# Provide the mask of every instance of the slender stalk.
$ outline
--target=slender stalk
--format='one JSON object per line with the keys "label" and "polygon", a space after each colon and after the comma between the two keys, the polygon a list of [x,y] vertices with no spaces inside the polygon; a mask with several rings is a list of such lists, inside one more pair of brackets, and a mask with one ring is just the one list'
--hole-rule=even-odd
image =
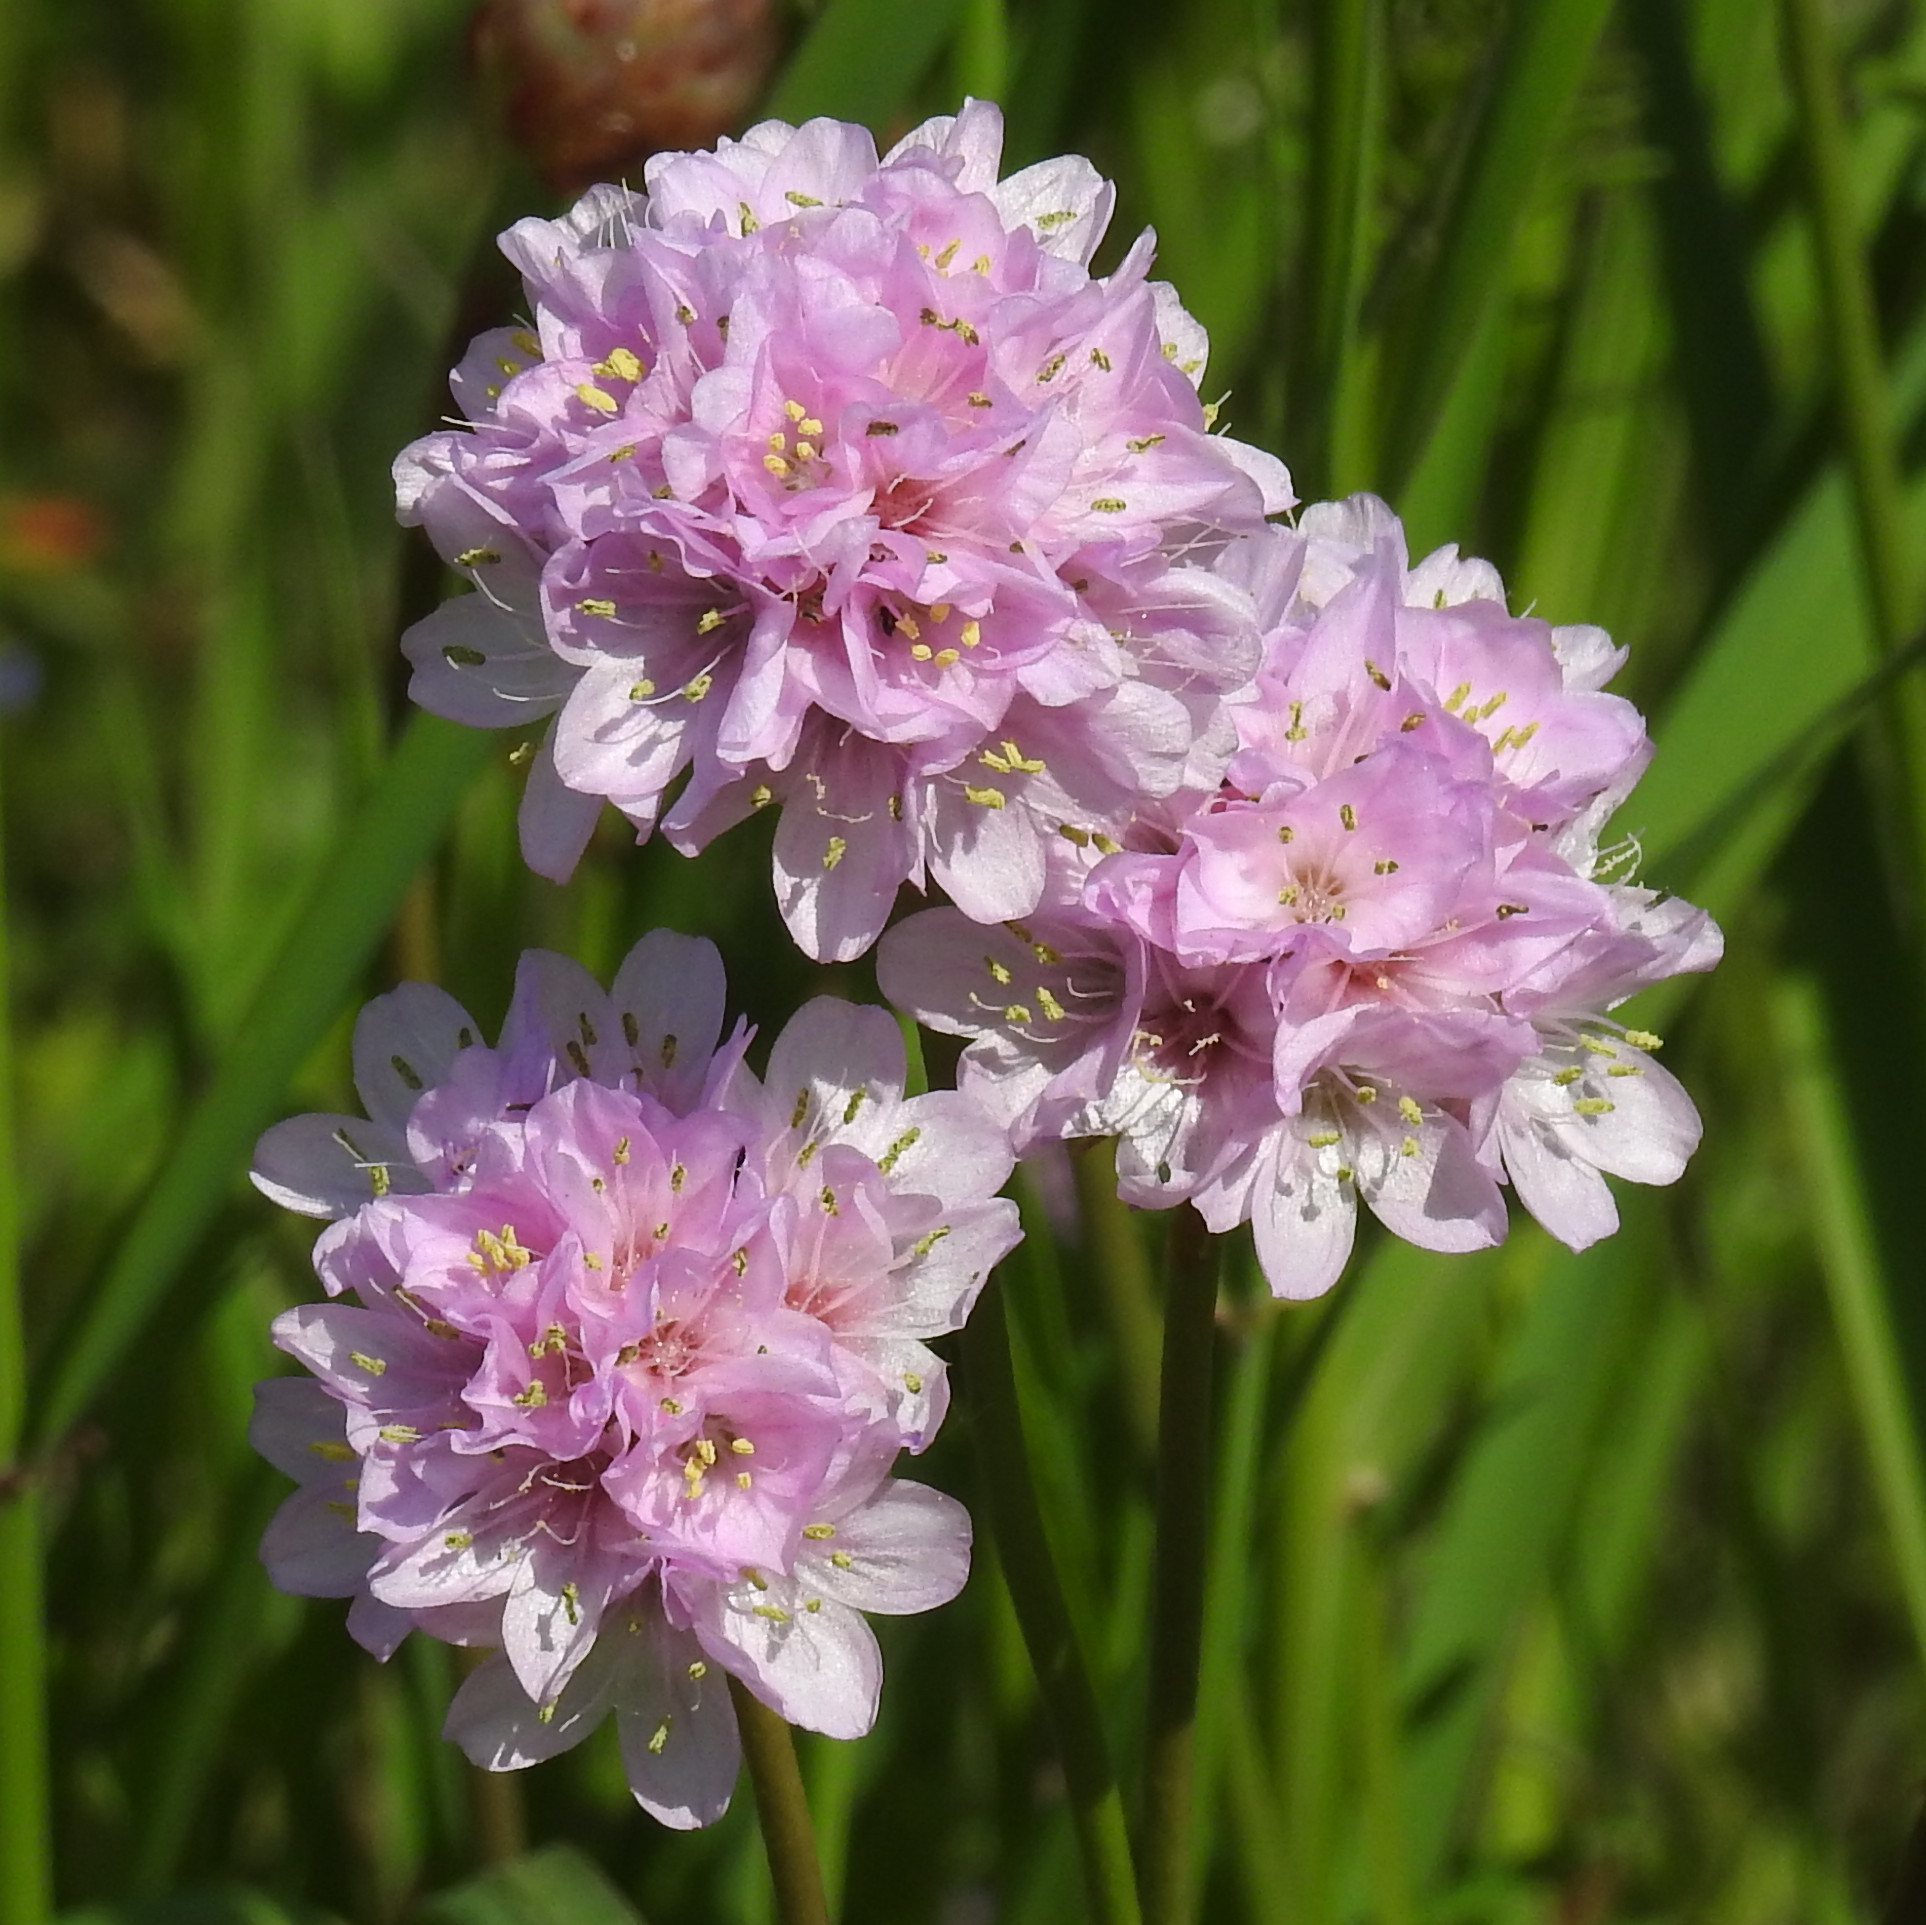
{"label": "slender stalk", "polygon": [[0,872],[0,1869],[0,1925],[42,1925],[52,1914],[42,1579],[38,1489],[20,1454],[25,1431],[26,1376],[20,1296],[18,1200],[14,1172],[12,1063],[4,875]]}
{"label": "slender stalk", "polygon": [[828,1925],[829,1917],[812,1824],[790,1726],[737,1681],[731,1679],[731,1690],[774,1888],[778,1925]]}
{"label": "slender stalk", "polygon": [[1046,1533],[1025,1439],[1016,1362],[999,1286],[994,1283],[975,1309],[963,1336],[975,1439],[983,1465],[986,1508],[1013,1603],[1060,1757],[1081,1859],[1090,1925],[1139,1925],[1140,1918],[1122,1805],[1099,1708]]}
{"label": "slender stalk", "polygon": [[1184,1925],[1193,1917],[1193,1761],[1206,1576],[1210,1539],[1211,1399],[1219,1249],[1197,1213],[1185,1205],[1175,1213],[1170,1233],[1156,1489],[1155,1551],[1144,1807],[1140,1854],[1145,1925]]}
{"label": "slender stalk", "polygon": [[[1782,0],[1786,58],[1798,116],[1828,356],[1835,384],[1837,418],[1850,481],[1872,628],[1880,654],[1890,657],[1908,640],[1917,604],[1915,569],[1910,555],[1897,433],[1889,398],[1872,285],[1854,202],[1850,149],[1824,0]],[[1880,776],[1889,789],[1902,793],[1911,817],[1912,881],[1926,874],[1926,682],[1912,673],[1903,679],[1874,752]]]}

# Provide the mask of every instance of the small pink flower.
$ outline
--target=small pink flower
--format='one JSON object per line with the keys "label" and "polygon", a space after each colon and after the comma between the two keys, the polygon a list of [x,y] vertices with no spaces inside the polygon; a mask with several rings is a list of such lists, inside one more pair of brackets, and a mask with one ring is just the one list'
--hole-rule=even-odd
{"label": "small pink flower", "polygon": [[1211,428],[1197,390],[1207,344],[1166,286],[1149,280],[1150,237],[1101,279],[1088,271],[1114,196],[1086,161],[1061,159],[997,180],[1002,124],[994,106],[976,102],[914,131],[879,161],[866,132],[837,122],[765,123],[711,153],[656,156],[643,194],[598,187],[561,221],[523,220],[503,240],[525,277],[534,326],[480,339],[454,378],[466,426],[416,442],[396,464],[400,507],[477,586],[408,632],[416,700],[455,719],[503,727],[553,717],[523,809],[524,851],[545,874],[567,875],[605,798],[646,834],[657,824],[687,853],[757,808],[779,806],[775,880],[788,925],[812,956],[846,959],[875,940],[901,882],[935,880],[974,915],[1027,914],[1045,891],[1047,847],[1060,835],[1103,840],[1145,800],[1217,776],[1232,745],[1216,711],[1258,660],[1249,594],[1211,558],[1292,502],[1282,466]]}
{"label": "small pink flower", "polygon": [[864,1611],[922,1611],[954,1594],[967,1571],[968,1519],[949,1497],[888,1475],[898,1448],[922,1449],[943,1417],[944,1372],[927,1339],[960,1326],[989,1268],[1017,1239],[1014,1205],[993,1196],[1012,1160],[1002,1131],[961,1095],[905,1096],[902,1039],[888,1015],[825,999],[807,1006],[776,1040],[765,1084],[742,1067],[743,1030],[722,1042],[723,978],[712,946],[658,931],[634,950],[608,993],[560,956],[526,956],[498,1048],[442,992],[412,984],[368,1006],[355,1030],[356,1079],[370,1117],[297,1117],[262,1138],[254,1179],[277,1202],[331,1219],[314,1257],[329,1299],[278,1318],[274,1338],[312,1374],[261,1386],[254,1441],[300,1481],[263,1543],[271,1574],[288,1590],[354,1597],[350,1629],[384,1657],[409,1629],[497,1651],[457,1694],[448,1730],[479,1764],[510,1768],[565,1748],[613,1710],[636,1797],[665,1824],[706,1824],[726,1806],[736,1773],[736,1729],[722,1674],[732,1672],[791,1721],[853,1737],[873,1719],[880,1668]]}

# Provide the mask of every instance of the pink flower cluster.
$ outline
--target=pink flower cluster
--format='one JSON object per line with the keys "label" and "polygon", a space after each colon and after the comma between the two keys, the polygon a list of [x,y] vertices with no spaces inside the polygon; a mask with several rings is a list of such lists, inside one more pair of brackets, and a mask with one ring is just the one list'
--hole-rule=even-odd
{"label": "pink flower cluster", "polygon": [[888,1014],[823,998],[782,1031],[760,1082],[743,1067],[744,1031],[720,1042],[724,982],[711,945],[658,931],[633,950],[609,993],[561,956],[525,956],[499,1048],[484,1047],[470,1017],[440,990],[411,984],[367,1006],[354,1034],[355,1076],[370,1115],[297,1117],[262,1138],[254,1181],[284,1206],[333,1219],[314,1255],[329,1301],[285,1312],[274,1340],[313,1374],[262,1384],[253,1438],[300,1486],[270,1525],[263,1551],[276,1583],[300,1594],[352,1597],[350,1629],[383,1657],[414,1627],[458,1644],[497,1648],[460,1687],[447,1727],[479,1765],[512,1769],[569,1747],[612,1710],[635,1797],[665,1824],[707,1824],[727,1806],[738,1764],[728,1673],[791,1721],[846,1738],[869,1728],[880,1682],[877,1648],[863,1612],[920,1612],[953,1596],[968,1568],[969,1520],[951,1498],[888,1474],[899,1448],[922,1449],[945,1412],[944,1368],[925,1340],[959,1326],[992,1264],[1018,1239],[1014,1205],[993,1197],[1012,1161],[1003,1134],[968,1098],[949,1092],[905,1098],[902,1038]]}
{"label": "pink flower cluster", "polygon": [[1116,1134],[1122,1194],[1143,1206],[1191,1200],[1215,1231],[1251,1220],[1263,1269],[1280,1295],[1312,1296],[1336,1281],[1352,1246],[1358,1197],[1395,1233],[1430,1250],[1471,1250],[1505,1235],[1504,1181],[1557,1237],[1581,1248],[1617,1226],[1606,1174],[1656,1184],[1677,1178],[1699,1135],[1691,1100],[1652,1056],[1659,1042],[1606,1013],[1639,987],[1717,961],[1721,939],[1705,913],[1617,878],[1636,847],[1600,852],[1599,834],[1643,768],[1650,749],[1636,710],[1602,688],[1623,658],[1602,632],[1510,615],[1496,572],[1447,548],[1410,568],[1401,527],[1381,502],[1360,496],[1233,546],[1217,564],[1253,598],[1265,650],[1255,681],[1233,701],[1238,744],[1222,783],[1144,806],[1114,853],[1070,846],[1055,853],[1052,900],[1033,917],[983,929],[939,908],[892,929],[878,956],[884,993],[934,1027],[969,1037],[962,1084],[1006,1122],[1019,1153],[1055,1135]]}
{"label": "pink flower cluster", "polygon": [[1197,391],[1207,343],[1167,285],[1149,280],[1150,235],[1106,278],[1088,272],[1114,193],[1084,160],[1052,160],[999,181],[1000,114],[974,101],[914,130],[881,160],[863,129],[827,120],[763,124],[711,153],[657,155],[645,168],[646,194],[598,187],[561,221],[523,220],[502,241],[525,278],[532,324],[480,337],[453,378],[464,425],[414,443],[396,463],[400,508],[475,585],[408,632],[414,698],[435,712],[485,727],[554,719],[532,768],[522,817],[525,855],[545,875],[568,875],[606,798],[645,835],[657,824],[686,853],[759,808],[779,808],[774,874],[787,925],[812,957],[846,960],[873,943],[903,882],[933,880],[978,920],[1027,915],[1045,890],[1043,851],[1060,832],[1101,847],[1150,799],[1217,780],[1232,745],[1221,699],[1248,681],[1258,650],[1247,599],[1211,560],[1292,503],[1286,471],[1270,456],[1216,433]]}

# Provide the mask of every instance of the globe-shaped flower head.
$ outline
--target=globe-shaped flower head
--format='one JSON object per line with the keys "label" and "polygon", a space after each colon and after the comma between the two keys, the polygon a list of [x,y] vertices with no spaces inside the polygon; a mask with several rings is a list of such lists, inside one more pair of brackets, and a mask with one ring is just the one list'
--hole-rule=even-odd
{"label": "globe-shaped flower head", "polygon": [[1148,234],[1107,278],[1088,271],[1114,196],[1086,161],[1059,159],[999,181],[1000,115],[977,101],[914,131],[880,162],[864,130],[832,121],[764,124],[712,153],[657,156],[643,193],[596,188],[562,221],[523,220],[503,240],[525,279],[533,324],[479,339],[453,381],[467,425],[414,443],[396,465],[401,508],[476,585],[408,633],[416,700],[482,726],[556,716],[531,773],[522,834],[533,866],[560,877],[574,865],[603,799],[688,852],[756,809],[777,806],[776,885],[792,933],[813,956],[846,959],[874,941],[901,881],[933,878],[978,919],[1028,913],[1040,897],[1052,838],[1100,848],[1143,801],[1216,776],[1233,743],[1219,707],[1258,659],[1248,597],[1208,561],[1292,500],[1274,459],[1216,433],[1197,391],[1207,344],[1166,286],[1150,281]]}
{"label": "globe-shaped flower head", "polygon": [[457,1694],[448,1729],[479,1764],[509,1769],[571,1746],[612,1709],[636,1798],[667,1824],[705,1824],[727,1805],[738,1757],[727,1672],[794,1722],[846,1737],[874,1717],[880,1669],[863,1611],[918,1612],[952,1596],[967,1571],[969,1521],[951,1498],[888,1474],[898,1448],[920,1449],[942,1419],[944,1368],[924,1340],[960,1325],[990,1265],[1017,1240],[1014,1206],[992,1196],[1011,1166],[1003,1136],[969,1100],[949,1092],[904,1099],[902,1038],[887,1014],[826,999],[805,1007],[774,1044],[766,1083],[742,1069],[742,1032],[718,1048],[723,980],[711,946],[660,932],[643,940],[606,994],[572,963],[538,952],[525,958],[500,1048],[483,1047],[472,1019],[441,991],[413,984],[368,1006],[355,1033],[356,1076],[370,1117],[302,1116],[267,1133],[254,1180],[288,1207],[336,1218],[315,1249],[329,1301],[284,1313],[274,1339],[313,1374],[260,1386],[255,1443],[302,1484],[270,1526],[263,1554],[283,1589],[354,1598],[349,1628],[384,1657],[412,1627],[461,1644],[499,1647]]}

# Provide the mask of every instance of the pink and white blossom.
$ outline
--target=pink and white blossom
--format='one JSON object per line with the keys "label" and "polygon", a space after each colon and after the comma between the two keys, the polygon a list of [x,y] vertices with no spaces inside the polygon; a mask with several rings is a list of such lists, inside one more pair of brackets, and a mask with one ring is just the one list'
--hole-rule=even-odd
{"label": "pink and white blossom", "polygon": [[261,1386],[254,1441],[301,1484],[269,1528],[263,1555],[284,1589],[353,1599],[350,1630],[383,1657],[412,1629],[494,1651],[456,1695],[447,1729],[480,1765],[509,1769],[565,1748],[612,1711],[637,1800],[668,1825],[707,1824],[728,1804],[738,1757],[727,1673],[796,1723],[847,1738],[873,1719],[881,1668],[864,1613],[922,1611],[954,1594],[968,1569],[969,1521],[953,1499],[889,1474],[899,1448],[923,1448],[944,1415],[944,1368],[928,1340],[960,1326],[989,1269],[1018,1238],[1014,1206],[994,1196],[1012,1161],[1005,1134],[964,1095],[905,1096],[901,1034],[886,1013],[822,998],[798,1013],[774,1044],[765,1080],[743,1068],[744,1030],[723,1039],[722,969],[711,945],[657,931],[635,948],[608,992],[563,957],[527,955],[498,1047],[441,991],[410,984],[364,1009],[355,1034],[356,1080],[369,1116],[298,1117],[266,1133],[254,1180],[288,1207],[332,1218],[314,1253],[327,1298],[279,1317],[274,1340],[311,1374]]}
{"label": "pink and white blossom", "polygon": [[1287,474],[1273,458],[1217,433],[1198,394],[1207,342],[1166,285],[1150,280],[1150,235],[1101,278],[1088,266],[1112,209],[1113,190],[1080,158],[1047,162],[1000,180],[1001,116],[974,101],[913,131],[879,161],[866,131],[834,121],[766,122],[710,153],[656,155],[640,192],[597,187],[560,221],[522,220],[502,241],[525,280],[532,325],[482,336],[453,377],[464,424],[413,444],[396,463],[400,508],[476,586],[408,632],[417,701],[484,727],[549,722],[523,808],[524,851],[544,874],[568,874],[604,800],[689,853],[757,808],[779,807],[775,882],[791,931],[814,957],[849,958],[875,940],[901,883],[935,881],[975,916],[1027,914],[1045,890],[1043,851],[1060,832],[1103,839],[1148,799],[1218,775],[1232,744],[1219,708],[1257,664],[1250,595],[1212,559],[1292,504]]}
{"label": "pink and white blossom", "polygon": [[960,1085],[1001,1118],[1020,1154],[1054,1135],[1116,1135],[1120,1193],[1140,1206],[1191,1201],[1214,1231],[1251,1221],[1264,1270],[1280,1295],[1313,1296],[1335,1281],[1351,1251],[1360,1200],[1395,1234],[1430,1250],[1472,1250],[1504,1236],[1504,1182],[1554,1234],[1580,1249],[1617,1224],[1606,1176],[1656,1184],[1677,1178],[1698,1137],[1690,1098],[1650,1057],[1657,1040],[1619,1025],[1608,1012],[1640,987],[1717,961],[1719,934],[1702,912],[1618,880],[1624,852],[1600,852],[1597,837],[1650,755],[1638,712],[1602,687],[1623,656],[1602,633],[1510,615],[1495,570],[1446,550],[1410,567],[1401,529],[1383,504],[1363,496],[1231,546],[1217,564],[1251,599],[1265,634],[1259,673],[1230,706],[1238,740],[1221,782],[1150,801],[1102,847],[1054,853],[1052,900],[1020,923],[973,930],[955,910],[927,910],[888,932],[878,956],[884,993],[933,1027],[967,1037]]}

